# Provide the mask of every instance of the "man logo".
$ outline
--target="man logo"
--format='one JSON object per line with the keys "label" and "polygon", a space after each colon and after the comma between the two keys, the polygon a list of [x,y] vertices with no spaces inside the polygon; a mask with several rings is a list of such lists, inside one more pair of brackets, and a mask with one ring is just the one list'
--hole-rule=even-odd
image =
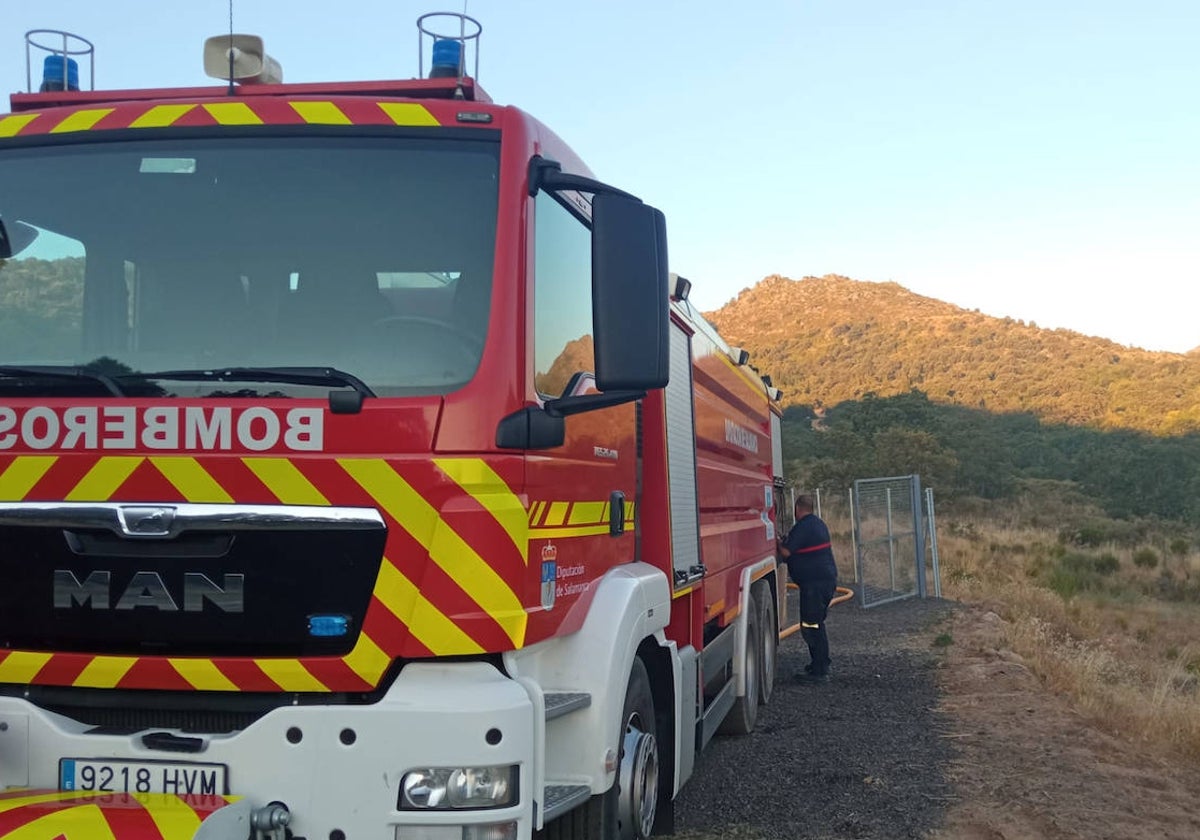
{"label": "man logo", "polygon": [[89,606],[94,610],[131,610],[141,607],[153,608],[163,612],[185,611],[194,613],[203,612],[206,601],[225,613],[244,613],[244,573],[224,574],[221,587],[205,574],[198,572],[184,572],[181,607],[158,573],[151,571],[140,571],[134,574],[127,584],[119,589],[120,594],[114,605],[112,601],[112,572],[105,570],[94,570],[81,582],[72,570],[55,569],[53,583],[54,609],[69,609]]}
{"label": "man logo", "polygon": [[124,505],[118,508],[118,518],[121,529],[126,536],[166,536],[170,534],[172,525],[175,519],[175,507],[155,506],[151,507]]}

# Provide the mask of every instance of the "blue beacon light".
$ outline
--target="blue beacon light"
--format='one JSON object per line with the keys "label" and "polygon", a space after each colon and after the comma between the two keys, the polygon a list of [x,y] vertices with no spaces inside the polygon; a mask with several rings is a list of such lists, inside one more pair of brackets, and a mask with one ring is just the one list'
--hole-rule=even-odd
{"label": "blue beacon light", "polygon": [[460,73],[463,46],[460,41],[452,39],[440,39],[435,41],[433,45],[430,78],[439,78],[458,77]]}
{"label": "blue beacon light", "polygon": [[78,62],[64,55],[58,54],[53,54],[45,57],[43,64],[43,80],[40,88],[41,92],[52,91],[79,91],[79,79]]}

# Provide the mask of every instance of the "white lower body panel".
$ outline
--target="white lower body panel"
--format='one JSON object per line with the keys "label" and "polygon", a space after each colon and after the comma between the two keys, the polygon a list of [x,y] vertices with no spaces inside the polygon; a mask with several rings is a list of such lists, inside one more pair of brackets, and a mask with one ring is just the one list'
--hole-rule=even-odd
{"label": "white lower body panel", "polygon": [[[526,689],[485,663],[409,663],[379,702],[367,705],[289,706],[275,709],[244,730],[230,734],[203,735],[204,750],[190,753],[146,749],[141,735],[96,735],[74,721],[42,710],[20,698],[0,697],[0,788],[58,789],[61,758],[214,763],[228,767],[229,794],[246,798],[256,807],[278,800],[291,810],[291,829],[297,835],[324,840],[339,830],[347,840],[394,840],[397,825],[448,826],[516,822],[518,839],[531,834],[536,709]],[[405,772],[422,767],[519,765],[518,798],[512,807],[482,810],[397,810],[400,783]]]}

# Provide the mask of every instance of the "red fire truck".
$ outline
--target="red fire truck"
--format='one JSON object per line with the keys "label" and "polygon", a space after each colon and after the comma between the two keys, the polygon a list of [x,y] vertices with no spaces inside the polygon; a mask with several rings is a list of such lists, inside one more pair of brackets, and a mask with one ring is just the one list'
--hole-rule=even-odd
{"label": "red fire truck", "polygon": [[494,104],[477,85],[478,23],[453,15],[454,35],[427,16],[419,22],[422,77],[403,81],[286,84],[256,37],[210,38],[204,59],[218,86],[97,92],[79,84],[93,45],[71,33],[29,32],[26,55],[43,56],[41,89],[13,95],[0,138],[0,836],[90,838],[509,840],[528,838],[638,838],[673,829],[673,800],[716,731],[748,732],[772,690],[783,587],[774,552],[780,458],[778,393],[692,309],[687,280],[668,274],[663,214],[597,179],[553,132],[519,109]]}

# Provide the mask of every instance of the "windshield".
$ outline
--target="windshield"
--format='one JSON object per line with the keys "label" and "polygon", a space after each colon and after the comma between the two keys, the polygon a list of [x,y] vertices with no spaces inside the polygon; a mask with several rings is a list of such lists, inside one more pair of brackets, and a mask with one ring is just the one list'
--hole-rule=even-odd
{"label": "windshield", "polygon": [[[497,208],[498,143],[441,138],[261,136],[72,144],[0,151],[0,214],[14,254],[0,261],[0,364],[13,370],[60,365],[112,377],[167,372],[294,367],[332,368],[358,378],[378,396],[446,393],[470,380],[480,360],[488,315]],[[247,388],[202,378],[156,381],[156,393],[186,396],[217,394],[318,395],[329,387],[264,378],[271,385]],[[46,376],[38,387],[80,387],[67,376]],[[18,379],[0,379],[0,394],[10,394]]]}

